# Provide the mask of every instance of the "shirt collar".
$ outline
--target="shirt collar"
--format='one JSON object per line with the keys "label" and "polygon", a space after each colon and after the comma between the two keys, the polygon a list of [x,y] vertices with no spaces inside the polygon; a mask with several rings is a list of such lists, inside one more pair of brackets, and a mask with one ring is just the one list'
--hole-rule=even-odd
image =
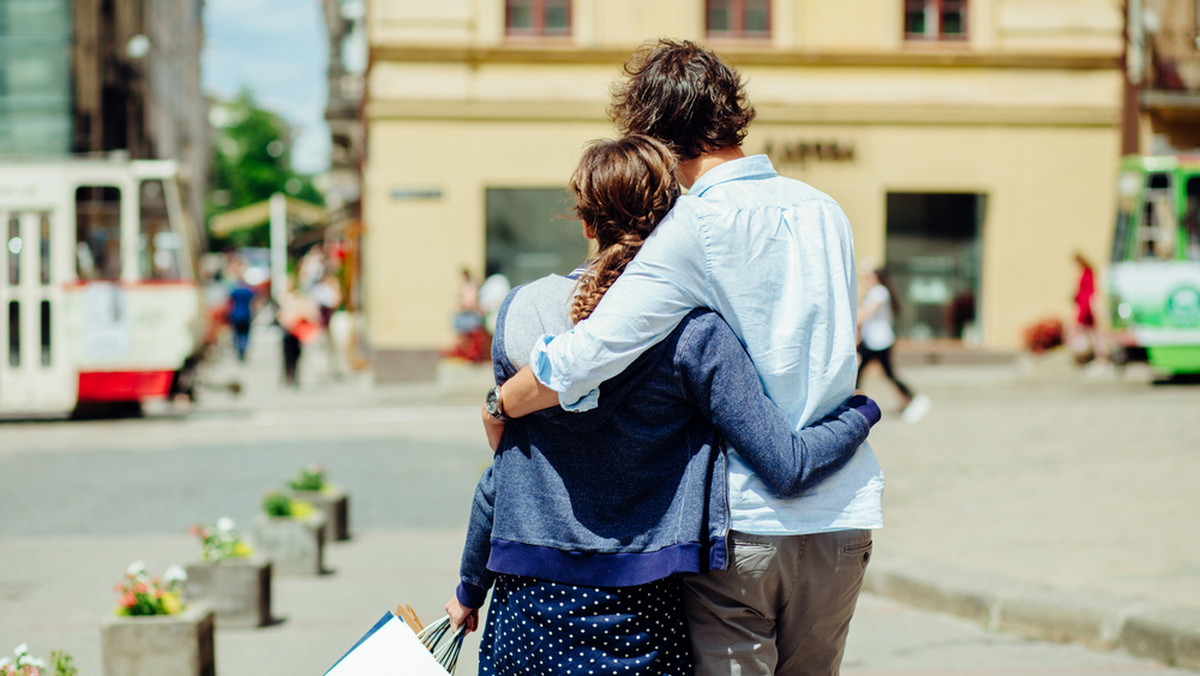
{"label": "shirt collar", "polygon": [[754,155],[728,161],[721,164],[701,175],[687,192],[687,194],[699,196],[708,189],[720,183],[739,180],[771,178],[777,177],[777,173],[767,155]]}

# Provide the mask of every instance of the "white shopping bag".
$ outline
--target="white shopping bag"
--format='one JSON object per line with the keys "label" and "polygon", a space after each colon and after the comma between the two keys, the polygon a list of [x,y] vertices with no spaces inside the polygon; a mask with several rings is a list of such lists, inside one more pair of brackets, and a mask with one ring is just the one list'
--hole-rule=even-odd
{"label": "white shopping bag", "polygon": [[393,676],[398,673],[407,676],[447,676],[448,672],[438,661],[409,625],[389,611],[331,668],[326,672],[324,676]]}

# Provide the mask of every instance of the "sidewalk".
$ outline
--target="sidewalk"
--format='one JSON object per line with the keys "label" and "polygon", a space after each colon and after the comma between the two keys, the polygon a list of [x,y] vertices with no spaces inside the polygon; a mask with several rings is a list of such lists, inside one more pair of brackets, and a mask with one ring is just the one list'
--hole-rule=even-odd
{"label": "sidewalk", "polygon": [[[1078,370],[1059,354],[1009,365],[911,366],[900,370],[901,379],[933,400],[932,412],[916,425],[904,425],[896,415],[886,416],[870,437],[887,477],[885,528],[876,533],[876,555],[869,569],[865,589],[919,606],[952,613],[980,622],[990,629],[1128,651],[1170,663],[1200,667],[1200,533],[1195,526],[1200,480],[1200,387],[1157,383],[1147,370],[1130,367],[1124,374]],[[864,380],[864,389],[887,409],[897,404],[891,384],[876,376]]]}
{"label": "sidewalk", "polygon": [[[977,621],[992,630],[1127,651],[1171,663],[1200,668],[1200,542],[1193,515],[1200,511],[1200,417],[1196,410],[1200,387],[1156,384],[1146,368],[1097,372],[1078,369],[1062,354],[1002,363],[908,365],[900,375],[934,402],[932,412],[921,422],[906,426],[894,412],[899,403],[889,383],[870,371],[862,386],[889,412],[870,437],[886,476],[885,528],[876,533],[876,552],[864,587],[870,592]],[[375,387],[364,373],[330,381],[316,362],[301,376],[320,386],[289,392],[270,387],[272,365],[260,361],[240,402],[251,409],[319,408],[333,397],[345,406],[475,405],[492,378],[488,367],[446,364],[437,382]],[[222,407],[220,397],[209,395],[200,409]]]}
{"label": "sidewalk", "polygon": [[[979,673],[1143,673],[1156,665],[1129,665],[1123,651],[1200,668],[1200,548],[1193,515],[1200,504],[1200,422],[1197,387],[1153,385],[1145,371],[1088,378],[1063,363],[1042,360],[1032,364],[904,366],[899,375],[934,401],[928,417],[913,425],[901,423],[890,385],[870,375],[863,386],[886,411],[870,440],[887,475],[886,528],[875,533],[876,546],[852,640],[847,673],[931,673],[928,668],[879,672],[863,654],[892,633],[927,621],[913,606],[959,615],[992,630],[1117,650],[1078,658],[1127,666],[1038,671],[1056,657],[1036,657],[1027,670],[985,670]],[[1,429],[0,467],[9,472],[39,469],[46,486],[80,490],[105,477],[86,475],[89,468],[134,460],[149,477],[204,471],[192,480],[211,482],[240,458],[253,464],[225,490],[253,510],[256,491],[316,445],[340,442],[368,472],[376,460],[407,472],[403,479],[375,478],[374,482],[397,492],[420,491],[419,500],[367,505],[367,474],[352,479],[352,541],[331,545],[326,560],[335,573],[317,578],[279,578],[273,611],[284,622],[252,631],[219,630],[218,674],[319,673],[395,602],[410,602],[424,617],[436,617],[454,584],[465,522],[437,505],[468,504],[457,492],[434,504],[432,495],[469,489],[486,459],[478,429],[479,401],[491,377],[487,368],[448,367],[440,382],[374,387],[367,373],[328,379],[311,351],[302,365],[300,390],[280,388],[277,338],[256,332],[250,364],[217,361],[207,369],[200,402],[188,410],[162,406],[146,420],[10,426]],[[144,558],[151,571],[195,557],[196,542],[180,533],[173,515],[166,534],[109,536],[68,522],[57,535],[11,528],[0,539],[0,653],[23,640],[40,655],[53,647],[69,648],[86,674],[99,674],[98,618],[111,611],[113,576],[135,558]],[[910,629],[894,651],[910,656],[937,644],[943,629]],[[458,674],[474,674],[477,633],[468,639]],[[928,658],[944,674],[973,673],[941,653]],[[11,501],[2,510],[7,522],[39,507]],[[67,459],[81,475],[62,485],[58,457]],[[240,397],[212,387],[236,378],[244,385]],[[147,505],[177,505],[181,496],[158,495]],[[984,647],[1008,641],[984,638],[953,638]],[[873,594],[907,603],[896,609]],[[236,510],[235,502],[221,495],[217,503]],[[62,519],[78,518],[67,501]],[[976,653],[955,657],[976,666]],[[201,438],[213,449],[188,446]],[[105,450],[117,438],[123,451]]]}

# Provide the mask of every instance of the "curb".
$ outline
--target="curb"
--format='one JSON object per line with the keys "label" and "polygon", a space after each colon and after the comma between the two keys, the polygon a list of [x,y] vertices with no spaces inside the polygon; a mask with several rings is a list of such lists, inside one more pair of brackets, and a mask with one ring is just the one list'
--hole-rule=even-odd
{"label": "curb", "polygon": [[983,624],[988,630],[1016,634],[1037,639],[1076,643],[1107,650],[1120,649],[1136,655],[1183,667],[1200,668],[1200,610],[1165,606],[1146,601],[1110,595],[1060,590],[934,563],[899,560],[882,561],[877,557],[867,569],[863,585],[865,591],[914,606],[956,615]]}

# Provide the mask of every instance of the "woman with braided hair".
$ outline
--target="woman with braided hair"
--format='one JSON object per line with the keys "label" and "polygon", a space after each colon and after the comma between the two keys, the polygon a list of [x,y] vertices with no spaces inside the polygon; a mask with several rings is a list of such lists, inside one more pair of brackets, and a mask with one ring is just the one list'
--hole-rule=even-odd
{"label": "woman with braided hair", "polygon": [[[480,674],[548,674],[598,673],[691,675],[692,663],[679,577],[725,567],[728,526],[725,443],[734,447],[781,497],[801,493],[843,465],[863,442],[880,413],[873,401],[857,394],[828,417],[797,432],[764,393],[746,351],[719,315],[707,310],[693,310],[665,340],[646,352],[621,374],[603,383],[600,405],[584,414],[551,409],[508,423],[492,462],[477,485],[460,572],[461,583],[446,607],[454,623],[473,631],[489,587],[493,590],[480,656]],[[496,381],[500,384],[526,364],[535,342],[543,335],[561,333],[589,315],[680,195],[672,152],[659,141],[633,134],[619,140],[599,141],[587,148],[569,183],[586,236],[597,241],[597,255],[569,276],[550,276],[511,291],[499,311],[492,350]],[[494,389],[489,406],[503,416],[503,403]]]}

